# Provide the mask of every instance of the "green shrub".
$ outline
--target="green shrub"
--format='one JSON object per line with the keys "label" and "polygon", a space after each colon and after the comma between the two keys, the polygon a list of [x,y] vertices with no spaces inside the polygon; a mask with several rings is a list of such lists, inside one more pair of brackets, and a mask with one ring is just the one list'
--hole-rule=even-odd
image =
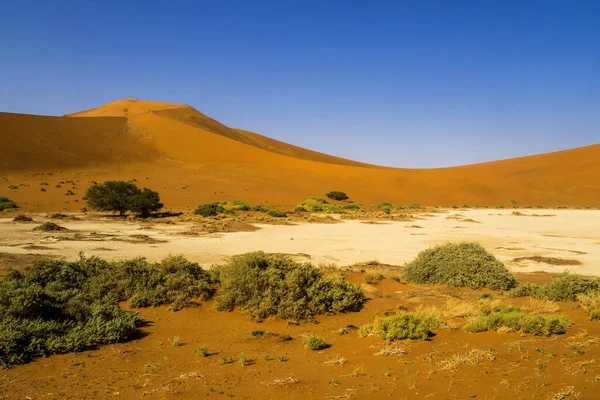
{"label": "green shrub", "polygon": [[349,199],[349,198],[346,193],[339,191],[331,191],[325,195],[327,196],[327,197],[334,200],[340,201]]}
{"label": "green shrub", "polygon": [[213,295],[214,289],[207,272],[198,265],[190,262],[181,257],[170,257],[157,264],[150,264],[141,258],[123,261],[111,262],[94,257],[71,262],[53,260],[40,262],[23,272],[12,271],[0,280],[0,363],[6,366],[27,362],[36,357],[83,350],[92,346],[128,340],[136,334],[140,321],[137,313],[121,310],[119,302],[128,301],[133,308],[169,304],[174,310],[192,305],[194,299],[208,299]]}
{"label": "green shrub", "polygon": [[363,337],[371,335],[376,335],[389,342],[397,340],[412,339],[428,339],[432,334],[431,329],[437,327],[439,323],[438,319],[432,314],[423,313],[419,314],[404,311],[400,311],[396,314],[389,317],[382,317],[376,318],[374,322],[366,325],[359,329],[359,335]]}
{"label": "green shrub", "polygon": [[325,340],[319,336],[315,335],[310,335],[303,338],[302,342],[306,349],[311,350],[320,350],[328,346]]}
{"label": "green shrub", "polygon": [[347,203],[349,204],[344,204],[341,208],[345,210],[360,210],[361,208],[359,204],[353,203]]}
{"label": "green shrub", "polygon": [[307,204],[306,206],[310,211],[315,212],[321,212],[324,210],[323,207],[323,206],[316,204]]}
{"label": "green shrub", "polygon": [[307,212],[307,209],[303,206],[297,206],[294,208],[294,212]]}
{"label": "green shrub", "polygon": [[381,202],[376,204],[372,207],[379,209],[379,208],[388,207],[393,207],[393,204],[389,202]]}
{"label": "green shrub", "polygon": [[380,282],[380,281],[384,279],[384,276],[381,274],[369,273],[365,275],[365,279],[366,283],[371,284],[376,284]]}
{"label": "green shrub", "polygon": [[588,278],[566,272],[556,276],[548,283],[540,286],[528,283],[520,285],[504,293],[508,297],[521,297],[530,296],[534,298],[544,299],[554,301],[576,301],[578,295],[583,294],[592,293],[600,291],[600,279],[596,278]]}
{"label": "green shrub", "polygon": [[495,331],[502,327],[506,327],[516,331],[537,335],[543,335],[547,336],[564,333],[571,325],[570,319],[564,315],[553,315],[549,316],[539,315],[528,315],[522,312],[519,307],[508,306],[491,309],[483,309],[484,315],[477,318],[466,325],[462,328],[467,332],[474,332]]}
{"label": "green shrub", "polygon": [[322,198],[318,197],[309,197],[309,200],[315,201],[315,202],[323,204],[328,204],[328,201]]}
{"label": "green shrub", "polygon": [[287,214],[288,213],[277,210],[270,210],[266,213],[269,215],[273,217],[280,218],[287,217]]}
{"label": "green shrub", "polygon": [[202,204],[204,205],[199,205],[193,213],[204,217],[215,216],[219,214],[219,213],[223,213],[225,209],[217,202],[211,202],[213,203]]}
{"label": "green shrub", "polygon": [[403,271],[403,278],[412,282],[424,284],[443,284],[458,287],[469,287],[475,289],[486,287],[498,290],[507,290],[516,286],[517,282],[501,262],[492,255],[488,253],[479,244],[471,242],[465,242],[457,244],[451,243],[437,246],[420,252],[415,259],[406,265]]}
{"label": "green shrub", "polygon": [[160,202],[160,198],[158,192],[145,188],[140,192],[131,198],[128,209],[138,215],[142,217],[148,217],[150,213],[155,212],[163,208],[163,204]]}
{"label": "green shrub", "polygon": [[239,200],[234,200],[229,203],[229,204],[231,207],[231,209],[238,211],[251,211],[252,209],[253,208],[249,205]]}
{"label": "green shrub", "polygon": [[0,196],[0,212],[6,210],[10,210],[18,208],[18,207],[15,202],[6,197],[2,196]]}
{"label": "green shrub", "polygon": [[265,213],[269,211],[270,210],[266,208],[263,206],[260,205],[252,207],[252,211],[260,212],[264,212]]}
{"label": "green shrub", "polygon": [[309,263],[298,263],[288,257],[267,255],[262,252],[253,252],[232,257],[229,263],[215,269],[222,291],[216,298],[216,305],[218,310],[231,310],[237,307],[247,311],[255,318],[262,319],[273,315],[283,318],[309,319],[315,315],[336,312],[358,311],[366,299],[359,286],[347,282],[342,279],[333,279],[325,277],[320,270]]}

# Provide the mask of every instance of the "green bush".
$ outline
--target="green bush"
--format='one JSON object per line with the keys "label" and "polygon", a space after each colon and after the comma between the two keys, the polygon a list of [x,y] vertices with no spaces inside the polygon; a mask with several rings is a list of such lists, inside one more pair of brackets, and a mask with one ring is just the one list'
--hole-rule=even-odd
{"label": "green bush", "polygon": [[486,252],[484,248],[477,243],[469,242],[465,242],[457,244],[451,243],[437,246],[420,252],[415,259],[406,265],[403,271],[404,279],[412,282],[424,284],[443,284],[458,287],[469,287],[475,289],[486,287],[498,290],[507,290],[517,285],[517,281],[509,272],[502,263],[492,255]]}
{"label": "green bush", "polygon": [[600,291],[600,279],[596,278],[588,278],[566,272],[554,277],[549,283],[542,285],[537,285],[528,283],[520,285],[504,293],[508,297],[521,297],[530,296],[534,298],[544,299],[554,301],[576,301],[578,295],[583,294],[592,293]]}
{"label": "green bush", "polygon": [[349,199],[349,198],[346,193],[339,191],[331,191],[325,195],[327,196],[327,197],[334,200],[340,201]]}
{"label": "green bush", "polygon": [[321,212],[324,210],[323,207],[323,206],[316,204],[307,204],[306,206],[310,211],[315,212]]}
{"label": "green bush", "polygon": [[547,336],[564,333],[571,325],[570,319],[564,315],[553,315],[549,316],[537,315],[528,315],[522,312],[519,307],[510,306],[494,308],[483,309],[484,315],[475,319],[462,328],[467,332],[474,332],[495,331],[503,327],[507,327],[513,330],[536,335],[543,335]]}
{"label": "green bush", "polygon": [[310,335],[303,338],[302,342],[306,349],[311,350],[320,350],[328,346],[325,340],[319,336],[315,335]]}
{"label": "green bush", "polygon": [[342,279],[333,279],[325,277],[320,270],[309,263],[298,263],[288,257],[267,255],[261,251],[235,256],[226,264],[215,269],[222,291],[216,298],[216,305],[218,310],[231,310],[237,307],[247,311],[255,318],[260,319],[272,316],[285,318],[308,319],[320,314],[353,311],[358,311],[366,299],[359,286],[347,282]]}
{"label": "green bush", "polygon": [[412,313],[404,311],[401,311],[394,315],[389,317],[378,317],[375,321],[360,328],[359,333],[361,337],[372,335],[376,335],[389,342],[397,340],[412,339],[428,339],[432,334],[431,330],[439,325],[438,319],[432,314],[421,313],[421,314]]}
{"label": "green bush", "polygon": [[294,212],[307,212],[307,209],[303,206],[297,206],[294,208]]}
{"label": "green bush", "polygon": [[393,207],[393,204],[389,202],[381,202],[376,204],[372,207],[379,209],[379,208],[388,207]]}
{"label": "green bush", "polygon": [[269,215],[273,217],[280,218],[287,217],[287,214],[288,213],[277,210],[270,210],[266,213]]}
{"label": "green bush", "polygon": [[101,211],[119,212],[120,215],[125,215],[126,211],[131,211],[146,218],[151,212],[160,210],[164,205],[160,202],[159,194],[155,191],[145,188],[141,191],[134,183],[122,181],[108,181],[101,184],[95,184],[88,188],[84,198],[90,208]]}
{"label": "green bush", "polygon": [[10,210],[18,208],[18,207],[15,202],[6,197],[2,196],[0,196],[0,212],[6,210]]}
{"label": "green bush", "polygon": [[226,210],[217,202],[211,202],[213,203],[202,204],[204,205],[199,205],[193,213],[204,217],[215,216],[219,214],[220,213],[222,213]]}
{"label": "green bush", "polygon": [[315,202],[323,204],[328,204],[328,201],[322,198],[318,197],[309,197],[309,200],[315,201]]}
{"label": "green bush", "polygon": [[344,204],[341,208],[345,210],[360,210],[361,208],[359,204],[353,203],[347,203],[349,204]]}
{"label": "green bush", "polygon": [[91,346],[128,340],[136,335],[140,320],[136,312],[122,311],[118,302],[128,301],[133,308],[169,304],[175,310],[192,305],[195,299],[207,299],[213,296],[214,289],[209,276],[200,266],[181,257],[170,257],[157,264],[150,264],[142,258],[116,262],[109,262],[95,257],[72,262],[51,260],[40,262],[23,272],[12,271],[0,280],[0,363],[6,366],[27,362],[36,357],[82,350]]}
{"label": "green bush", "polygon": [[251,211],[252,209],[253,208],[249,205],[239,200],[234,200],[229,203],[229,206],[230,204],[232,210],[241,211]]}
{"label": "green bush", "polygon": [[270,210],[265,207],[261,205],[257,205],[259,206],[253,206],[251,211],[262,212],[266,213]]}

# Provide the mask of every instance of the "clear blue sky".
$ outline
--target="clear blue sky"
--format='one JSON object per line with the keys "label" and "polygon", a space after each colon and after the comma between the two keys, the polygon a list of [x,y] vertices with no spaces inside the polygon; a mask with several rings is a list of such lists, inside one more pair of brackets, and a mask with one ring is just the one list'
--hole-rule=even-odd
{"label": "clear blue sky", "polygon": [[0,16],[0,111],[55,115],[86,109],[120,98],[131,97],[188,104],[230,126],[242,128],[319,151],[371,163],[405,167],[435,167],[480,162],[600,143],[600,1],[500,1],[484,0],[462,1],[295,1],[287,0],[265,1],[20,1],[3,1]]}

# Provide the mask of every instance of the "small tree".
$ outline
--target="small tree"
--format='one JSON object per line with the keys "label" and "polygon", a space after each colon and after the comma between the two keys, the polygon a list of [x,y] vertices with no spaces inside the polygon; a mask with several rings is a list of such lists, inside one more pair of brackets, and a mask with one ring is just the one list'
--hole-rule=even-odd
{"label": "small tree", "polygon": [[137,214],[146,217],[152,212],[160,209],[164,206],[160,201],[159,194],[156,192],[147,188],[141,190],[133,183],[122,181],[108,181],[101,184],[95,184],[87,190],[85,198],[90,208],[101,211],[115,211],[124,216],[127,211],[132,211]]}
{"label": "small tree", "polygon": [[346,193],[339,191],[332,191],[328,193],[327,192],[326,196],[331,199],[339,201],[346,200],[349,198]]}
{"label": "small tree", "polygon": [[153,212],[160,210],[164,205],[160,202],[160,198],[158,192],[152,190],[145,187],[141,192],[137,194],[132,196],[130,200],[128,209],[133,212],[143,217],[148,217],[152,211]]}

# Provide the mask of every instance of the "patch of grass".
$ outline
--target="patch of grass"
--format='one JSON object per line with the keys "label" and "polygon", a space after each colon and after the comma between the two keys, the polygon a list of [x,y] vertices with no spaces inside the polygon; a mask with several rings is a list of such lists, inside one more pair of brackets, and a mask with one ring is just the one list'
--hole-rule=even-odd
{"label": "patch of grass", "polygon": [[172,345],[175,347],[178,347],[182,345],[183,343],[180,337],[179,336],[175,336],[172,341]]}
{"label": "patch of grass", "polygon": [[202,355],[200,356],[206,357],[210,355],[209,349],[207,345],[203,345],[199,347],[199,353]]}
{"label": "patch of grass", "polygon": [[373,285],[377,284],[378,283],[385,278],[384,277],[382,274],[371,273],[367,273],[365,276],[365,279],[366,283]]}
{"label": "patch of grass", "polygon": [[549,336],[564,333],[571,325],[570,319],[564,315],[553,315],[549,316],[535,315],[527,315],[518,307],[512,306],[492,307],[488,304],[481,309],[484,315],[477,318],[465,325],[463,329],[467,332],[475,332],[494,331],[505,327],[515,331],[520,331],[528,334]]}
{"label": "patch of grass", "polygon": [[201,205],[200,205],[195,209],[193,213],[204,217],[215,216],[225,211],[224,207],[217,202],[211,202],[213,203],[209,203]]}
{"label": "patch of grass", "polygon": [[556,276],[548,283],[543,285],[539,285],[528,283],[522,284],[504,293],[508,297],[524,297],[529,296],[535,298],[553,301],[576,301],[579,294],[587,294],[600,292],[600,278],[588,278],[566,272]]}
{"label": "patch of grass", "polygon": [[245,353],[241,353],[239,357],[239,361],[242,366],[246,366],[248,364],[249,360],[246,354]]}
{"label": "patch of grass", "polygon": [[307,212],[307,209],[303,206],[297,206],[294,208],[294,212]]}
{"label": "patch of grass", "polygon": [[229,204],[233,210],[240,211],[251,211],[252,207],[244,202],[243,202],[239,200],[232,200]]}
{"label": "patch of grass", "polygon": [[442,284],[457,287],[467,287],[478,289],[485,287],[498,290],[507,290],[516,286],[517,282],[503,264],[481,246],[473,242],[465,242],[461,243],[450,243],[433,247],[419,253],[415,259],[406,265],[403,271],[403,278],[409,281],[422,284]]}
{"label": "patch of grass", "polygon": [[341,208],[344,210],[353,210],[358,211],[356,210],[361,210],[361,206],[359,204],[355,203],[347,203],[349,204],[344,204]]}
{"label": "patch of grass", "polygon": [[222,290],[216,299],[216,307],[220,310],[231,310],[238,307],[250,313],[254,318],[261,319],[271,316],[289,319],[308,319],[315,315],[328,313],[358,311],[366,299],[359,286],[347,282],[343,280],[326,277],[321,270],[308,263],[299,263],[286,256],[268,255],[262,252],[254,252],[232,257],[229,263],[214,269]]}
{"label": "patch of grass", "polygon": [[309,200],[315,201],[315,202],[323,204],[328,204],[328,201],[323,198],[317,197],[309,197]]}
{"label": "patch of grass", "polygon": [[404,311],[400,311],[393,316],[376,318],[374,322],[366,325],[359,329],[359,335],[362,337],[373,335],[378,336],[388,342],[407,339],[428,339],[432,334],[431,330],[439,325],[439,319],[435,314],[424,311],[417,313],[412,313]]}
{"label": "patch of grass", "polygon": [[393,204],[389,202],[381,202],[374,205],[373,206],[373,207],[378,209],[381,208],[385,208],[383,207],[389,208],[393,207]]}
{"label": "patch of grass", "polygon": [[313,350],[320,350],[326,347],[327,345],[326,341],[324,339],[319,336],[315,335],[307,335],[309,336],[304,337],[302,341],[303,344],[306,349]]}
{"label": "patch of grass", "polygon": [[262,330],[255,330],[251,332],[251,334],[254,338],[255,337],[263,336],[265,332]]}

